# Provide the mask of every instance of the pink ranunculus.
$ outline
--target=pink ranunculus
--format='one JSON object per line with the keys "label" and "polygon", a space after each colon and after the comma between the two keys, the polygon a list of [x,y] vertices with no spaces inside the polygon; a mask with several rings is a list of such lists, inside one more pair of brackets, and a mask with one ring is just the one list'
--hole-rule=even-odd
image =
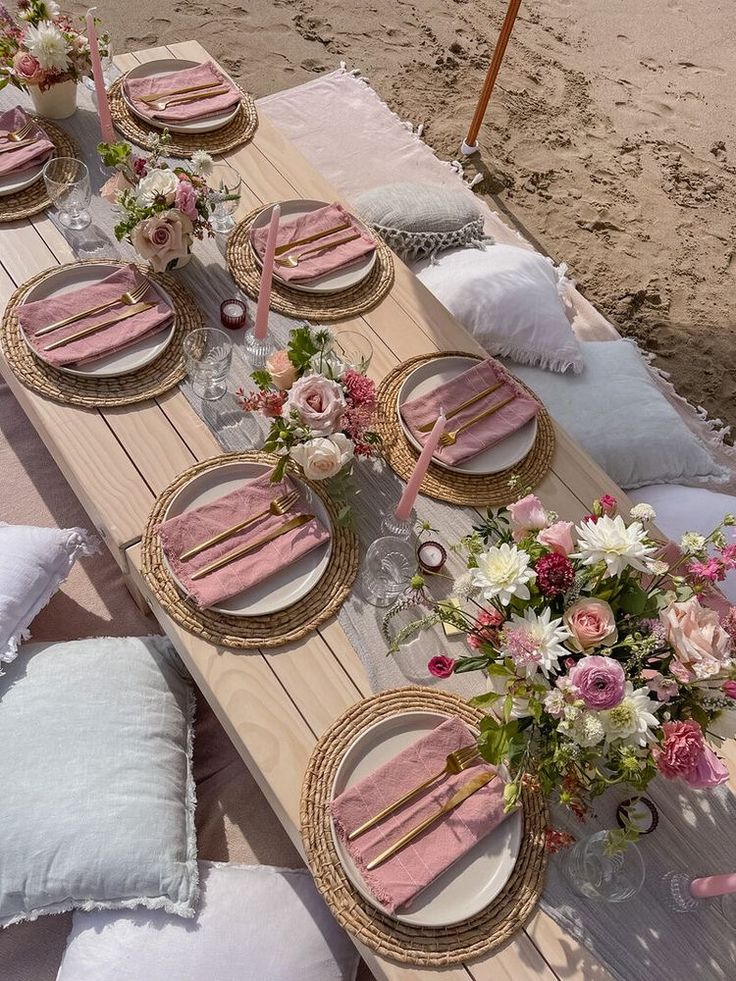
{"label": "pink ranunculus", "polygon": [[284,411],[288,415],[291,411],[295,411],[303,424],[319,435],[331,435],[337,431],[346,407],[344,396],[339,384],[321,375],[305,375],[295,381],[289,392]]}
{"label": "pink ranunculus", "polygon": [[641,673],[646,682],[647,686],[660,702],[666,702],[677,695],[679,691],[679,686],[675,680],[670,678],[666,678],[661,672],[653,669],[644,669]]}
{"label": "pink ranunculus", "polygon": [[572,637],[566,643],[575,650],[585,652],[600,646],[611,646],[619,637],[613,610],[607,602],[593,598],[584,598],[574,603],[564,613],[563,620]]}
{"label": "pink ranunculus", "polygon": [[543,529],[549,524],[545,510],[540,500],[534,494],[529,494],[520,500],[507,506],[511,517],[513,539],[517,541],[522,539],[531,531]]}
{"label": "pink ranunculus", "polygon": [[266,360],[265,367],[271,376],[273,384],[282,391],[288,391],[292,386],[296,378],[296,369],[289,357],[287,350],[278,350]]}
{"label": "pink ranunculus", "polygon": [[107,180],[100,190],[100,194],[102,198],[112,204],[114,204],[119,196],[123,191],[133,187],[123,174],[119,171]]}
{"label": "pink ranunculus", "polygon": [[428,665],[429,673],[435,677],[440,678],[448,678],[453,674],[455,663],[453,659],[445,655],[436,655],[429,660]]}
{"label": "pink ranunculus", "polygon": [[140,222],[132,231],[130,236],[133,246],[140,255],[149,262],[156,272],[163,272],[169,263],[186,255],[191,244],[193,227],[188,217],[177,211],[167,211]]}
{"label": "pink ranunculus", "polygon": [[598,711],[611,709],[618,705],[624,697],[626,680],[622,666],[613,658],[597,655],[592,655],[582,658],[569,673],[569,679],[577,689],[587,708]]}
{"label": "pink ranunculus", "polygon": [[674,655],[670,667],[672,674],[683,683],[710,678],[731,664],[731,639],[720,624],[718,614],[713,610],[702,606],[695,596],[685,601],[673,603],[660,612],[660,619],[665,629],[667,641],[673,649]]}
{"label": "pink ranunculus", "polygon": [[198,194],[190,181],[184,179],[179,181],[175,194],[175,199],[174,203],[176,208],[192,220],[196,220],[198,216],[197,206]]}
{"label": "pink ranunculus", "polygon": [[574,548],[574,544],[571,531],[574,526],[572,522],[562,521],[558,521],[540,531],[537,536],[538,542],[553,551],[566,556],[570,554]]}
{"label": "pink ranunculus", "polygon": [[24,83],[32,83],[43,73],[40,64],[36,58],[28,52],[20,50],[16,52],[13,61],[13,65],[17,74]]}
{"label": "pink ranunculus", "polygon": [[736,681],[732,680],[729,680],[723,683],[723,690],[725,695],[733,700],[736,700]]}

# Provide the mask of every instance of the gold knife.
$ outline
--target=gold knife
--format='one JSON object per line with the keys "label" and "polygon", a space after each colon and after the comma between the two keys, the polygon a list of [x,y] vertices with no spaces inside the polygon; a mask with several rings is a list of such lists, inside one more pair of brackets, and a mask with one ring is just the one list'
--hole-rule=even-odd
{"label": "gold knife", "polygon": [[39,137],[33,137],[35,138],[17,142],[11,142],[9,145],[0,147],[0,154],[14,151],[35,143],[39,142]]}
{"label": "gold knife", "polygon": [[[488,396],[500,388],[505,383],[501,381],[487,388],[483,391],[473,396],[446,414],[446,419],[450,420],[465,409]],[[436,420],[433,420],[417,428],[419,432],[429,432],[434,426]]]}
{"label": "gold knife", "polygon": [[95,324],[55,341],[51,344],[45,347],[43,351],[51,351],[69,344],[76,340],[86,337],[114,324],[146,311],[157,305],[154,303],[139,303],[99,323]]}
{"label": "gold knife", "polygon": [[275,255],[278,256],[290,251],[295,247],[310,243],[319,239],[347,229],[351,227],[351,222],[346,222],[323,231],[315,233],[305,238],[282,245],[276,248]]}
{"label": "gold knife", "polygon": [[211,563],[192,574],[192,580],[197,580],[241,558],[271,541],[305,524],[314,519],[314,514],[301,514],[278,526],[265,535],[254,541],[227,553],[219,559]]}
{"label": "gold knife", "polygon": [[176,89],[168,90],[140,97],[137,101],[144,102],[148,102],[157,101],[163,98],[170,96],[203,90],[209,88],[219,87],[223,84],[223,80],[214,80],[210,82]]}
{"label": "gold knife", "polygon": [[392,844],[392,845],[366,864],[367,871],[373,870],[411,843],[433,824],[450,812],[488,783],[497,775],[487,771],[474,777],[460,788],[439,810],[435,812]]}

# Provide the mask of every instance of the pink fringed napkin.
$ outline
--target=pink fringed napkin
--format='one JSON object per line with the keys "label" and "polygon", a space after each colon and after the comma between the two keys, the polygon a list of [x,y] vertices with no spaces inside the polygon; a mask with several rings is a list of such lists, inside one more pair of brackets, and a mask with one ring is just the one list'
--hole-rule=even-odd
{"label": "pink fringed napkin", "polygon": [[494,768],[484,762],[457,775],[445,777],[424,794],[354,841],[346,841],[350,832],[405,793],[442,769],[449,753],[475,742],[475,736],[459,718],[452,717],[335,799],[331,806],[336,831],[345,844],[369,889],[380,903],[392,912],[409,903],[441,874],[504,821],[503,782],[496,778],[471,796],[414,842],[372,871],[366,871],[366,864],[396,840],[438,809],[461,787],[482,769],[495,772]]}
{"label": "pink fringed napkin", "polygon": [[[170,122],[183,122],[206,118],[223,112],[237,105],[243,96],[240,92],[210,61],[196,67],[173,72],[155,77],[147,78],[126,79],[124,84],[126,93],[138,112],[146,118]],[[220,87],[227,87],[226,93],[157,111],[141,99],[145,97],[202,84],[216,81]],[[198,92],[183,93],[170,98],[184,99],[204,94],[205,89]]]}
{"label": "pink fringed napkin", "polygon": [[151,286],[139,302],[154,303],[154,307],[52,351],[44,351],[45,347],[55,341],[106,320],[129,309],[121,302],[97,314],[83,318],[40,337],[34,336],[38,330],[75,313],[120,297],[122,293],[130,291],[146,280],[133,265],[128,265],[108,276],[100,282],[63,294],[21,305],[17,310],[17,317],[30,345],[39,358],[54,366],[89,362],[121,350],[162,329],[171,319],[172,311]]}
{"label": "pink fringed napkin", "polygon": [[[297,267],[291,268],[275,265],[274,274],[286,282],[299,282],[312,280],[349,265],[376,249],[375,239],[337,202],[295,219],[280,222],[277,240],[277,248],[295,241],[301,241],[316,234],[346,224],[350,227],[310,243],[296,247],[293,251],[297,254],[347,238],[354,234],[360,235],[354,240],[308,257],[300,261]],[[262,259],[265,251],[268,230],[267,226],[253,231],[253,246]]]}
{"label": "pink fringed napkin", "polygon": [[[45,162],[50,156],[55,147],[41,127],[34,123],[32,130],[22,139],[35,141],[25,146],[19,146],[18,149],[0,154],[0,176],[6,176]],[[0,115],[0,146],[5,147],[9,144],[6,138],[8,133],[17,131],[28,122],[31,117],[19,105],[8,110]]]}
{"label": "pink fringed napkin", "polygon": [[268,515],[232,537],[185,562],[178,557],[190,548],[268,507],[275,498],[296,489],[289,477],[276,484],[270,483],[270,475],[266,474],[210,503],[163,522],[158,528],[165,555],[174,573],[197,605],[203,609],[217,604],[246,590],[292,564],[306,554],[330,540],[329,533],[317,518],[266,544],[257,550],[198,580],[191,579],[193,573],[231,551],[259,538],[291,518],[307,511],[305,502],[301,500],[284,516]]}
{"label": "pink fringed napkin", "polygon": [[442,408],[447,413],[471,397],[500,382],[501,386],[485,398],[475,403],[453,417],[447,424],[447,431],[456,430],[464,423],[494,405],[513,395],[512,401],[485,419],[477,423],[459,435],[455,444],[439,448],[434,455],[437,460],[453,466],[475,456],[511,435],[536,416],[540,406],[499,363],[489,358],[436,388],[431,393],[405,402],[401,408],[402,418],[417,440],[424,444],[429,434],[420,432],[418,427],[437,418]]}

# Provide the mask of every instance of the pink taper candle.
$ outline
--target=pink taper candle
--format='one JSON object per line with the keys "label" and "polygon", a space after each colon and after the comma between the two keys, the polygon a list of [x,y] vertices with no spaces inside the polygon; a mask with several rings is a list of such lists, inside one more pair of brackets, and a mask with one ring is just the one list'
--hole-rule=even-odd
{"label": "pink taper candle", "polygon": [[102,141],[106,143],[115,143],[115,137],[111,117],[100,56],[98,38],[94,21],[94,14],[96,6],[88,10],[86,17],[87,36],[90,48],[90,55],[97,100],[97,109],[101,127]]}
{"label": "pink taper candle", "polygon": [[698,878],[694,879],[690,885],[690,890],[693,897],[700,899],[711,898],[732,893],[736,893],[736,872],[733,873],[721,874]]}
{"label": "pink taper candle", "polygon": [[442,409],[418,459],[411,477],[408,482],[395,511],[396,520],[403,521],[408,520],[418,495],[421,483],[428,469],[433,456],[438,446],[446,425],[446,418]]}
{"label": "pink taper candle", "polygon": [[264,340],[267,335],[270,298],[271,294],[275,251],[281,210],[278,203],[272,211],[269,227],[265,252],[262,262],[261,280],[258,298],[254,334],[256,339]]}

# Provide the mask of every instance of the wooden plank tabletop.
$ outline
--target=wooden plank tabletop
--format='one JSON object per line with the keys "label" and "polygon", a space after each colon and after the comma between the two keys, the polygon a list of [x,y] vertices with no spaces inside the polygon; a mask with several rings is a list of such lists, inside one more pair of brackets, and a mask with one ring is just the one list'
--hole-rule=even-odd
{"label": "wooden plank tabletop", "polygon": [[[335,619],[305,639],[281,649],[245,655],[208,645],[179,628],[152,601],[140,576],[140,536],[155,496],[182,470],[221,451],[216,441],[179,391],[123,409],[85,410],[54,404],[23,388],[0,357],[0,370],[124,571],[131,573],[296,845],[302,774],[315,742],[336,717],[357,700],[371,694],[363,666]],[[607,973],[548,917],[539,911],[504,950],[464,966],[438,971],[414,969],[389,963],[358,945],[377,978],[425,981],[440,974],[444,981],[607,978]],[[445,348],[482,352],[478,345],[400,261],[396,260],[396,281],[390,295],[374,310],[351,323],[370,337],[375,350],[370,373],[378,380],[400,360]],[[339,196],[263,115],[253,142],[222,157],[244,178],[242,213],[276,198],[311,197],[333,200]],[[5,304],[15,287],[45,268],[75,259],[65,238],[45,216],[0,226],[0,298]],[[588,512],[592,498],[610,492],[626,503],[625,495],[559,428],[552,469],[537,490],[545,505],[571,521]],[[211,56],[195,41],[118,56],[116,62],[123,71],[145,61],[171,56],[203,61]]]}

